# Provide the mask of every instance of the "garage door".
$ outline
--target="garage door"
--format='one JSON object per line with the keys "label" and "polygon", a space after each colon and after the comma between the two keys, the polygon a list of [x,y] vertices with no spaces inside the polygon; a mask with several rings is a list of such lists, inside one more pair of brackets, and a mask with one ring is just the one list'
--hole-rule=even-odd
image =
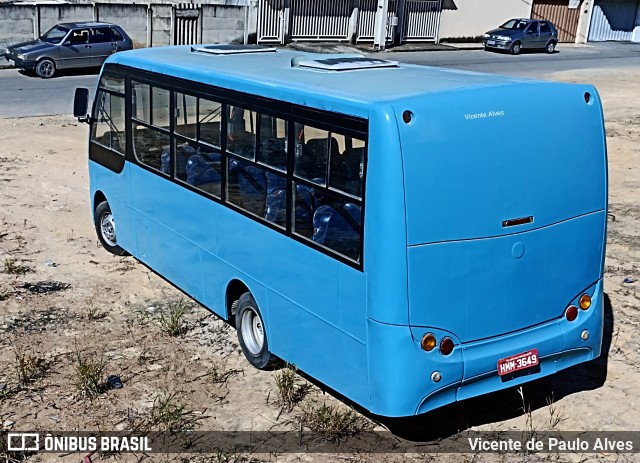
{"label": "garage door", "polygon": [[596,0],[594,5],[588,39],[590,41],[603,41],[610,40],[621,41],[640,40],[637,31],[634,37],[634,29],[640,29],[638,14],[638,1],[618,0]]}
{"label": "garage door", "polygon": [[532,19],[538,19],[550,21],[555,25],[558,30],[558,38],[559,42],[575,42],[579,17],[580,13],[580,8],[569,8],[567,0],[534,0],[532,7]]}

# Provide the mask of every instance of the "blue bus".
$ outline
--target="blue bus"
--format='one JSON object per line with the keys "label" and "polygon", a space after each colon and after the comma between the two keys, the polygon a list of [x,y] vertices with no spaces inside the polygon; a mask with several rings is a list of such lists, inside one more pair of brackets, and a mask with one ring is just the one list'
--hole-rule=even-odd
{"label": "blue bus", "polygon": [[206,45],[152,48],[114,54],[103,66],[91,113],[87,114],[87,89],[78,89],[74,112],[90,125],[89,148],[90,191],[96,231],[104,249],[116,254],[128,253],[233,326],[248,362],[265,369],[281,358],[376,415],[395,417],[421,414],[447,404],[531,381],[600,356],[603,325],[603,270],[607,209],[607,163],[602,107],[596,90],[590,85],[556,83],[411,65],[356,55],[325,55],[243,45]]}

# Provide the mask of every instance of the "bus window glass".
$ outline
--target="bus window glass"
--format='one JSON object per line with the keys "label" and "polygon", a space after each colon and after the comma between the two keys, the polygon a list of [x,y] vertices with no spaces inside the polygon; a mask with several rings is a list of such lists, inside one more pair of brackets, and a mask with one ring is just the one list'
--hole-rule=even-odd
{"label": "bus window glass", "polygon": [[175,167],[175,177],[180,180],[203,191],[220,198],[221,190],[221,156],[219,152],[211,148],[200,145],[196,146],[191,142],[186,143],[176,143],[174,151],[176,160]]}
{"label": "bus window glass", "polygon": [[197,99],[196,97],[176,92],[175,95],[175,116],[175,133],[194,140],[196,139],[197,107]]}
{"label": "bus window glass", "polygon": [[358,197],[362,197],[362,182],[364,162],[365,144],[363,140],[355,139],[336,134],[332,134],[338,145],[338,150],[331,152],[330,165],[329,186],[354,196]]}
{"label": "bus window glass", "polygon": [[170,91],[156,87],[152,87],[152,96],[151,103],[152,109],[151,120],[151,124],[157,127],[168,129],[170,124]]}
{"label": "bus window glass", "polygon": [[[170,173],[170,164],[166,161],[170,159],[170,139],[169,134],[137,124],[133,124],[133,133],[134,149],[135,155],[139,162],[147,166],[157,170],[168,176]],[[164,167],[162,161],[163,157],[165,160]]]}
{"label": "bus window glass", "polygon": [[113,91],[124,95],[125,91],[124,82],[124,76],[116,76],[105,74],[100,81],[100,87],[105,89]]}
{"label": "bus window glass", "polygon": [[256,126],[256,113],[237,106],[230,106],[229,111],[227,131],[227,151],[251,160],[255,160]]}
{"label": "bus window glass", "polygon": [[138,82],[132,81],[133,110],[132,111],[133,117],[138,120],[149,123],[151,122],[150,113],[150,85],[144,84]]}
{"label": "bus window glass", "polygon": [[221,126],[222,106],[220,103],[206,99],[199,99],[199,118],[198,118],[200,126],[200,140],[213,146],[220,147],[221,133]]}
{"label": "bus window glass", "polygon": [[245,160],[229,157],[227,164],[227,195],[228,201],[255,215],[261,217],[265,217],[265,210],[267,191],[267,179],[265,169]]}
{"label": "bus window glass", "polygon": [[333,152],[338,150],[337,141],[329,132],[306,125],[295,123],[296,145],[294,174],[297,176],[321,185],[326,185],[327,167],[329,151]]}
{"label": "bus window glass", "polygon": [[286,226],[287,193],[286,186],[286,177],[272,172],[266,172],[266,190],[265,219],[283,228]]}
{"label": "bus window glass", "polygon": [[272,116],[262,114],[260,117],[260,143],[258,157],[258,161],[269,165],[282,171],[286,171],[287,153],[286,149],[287,145],[287,128],[286,121]]}
{"label": "bus window glass", "polygon": [[99,91],[97,97],[97,103],[95,107],[95,113],[93,117],[96,122],[92,125],[91,140],[123,155],[125,151],[125,125],[124,98],[103,91]]}

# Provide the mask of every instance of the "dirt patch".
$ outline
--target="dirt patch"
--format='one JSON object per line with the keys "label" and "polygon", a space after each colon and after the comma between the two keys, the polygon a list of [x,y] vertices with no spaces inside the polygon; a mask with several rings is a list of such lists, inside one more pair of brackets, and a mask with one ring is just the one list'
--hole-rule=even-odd
{"label": "dirt patch", "polygon": [[[68,117],[41,117],[0,120],[0,264],[7,260],[30,267],[23,273],[0,272],[0,426],[15,430],[106,430],[161,429],[293,431],[305,426],[349,432],[360,429],[392,427],[396,433],[424,440],[465,429],[534,431],[538,429],[592,430],[633,430],[640,421],[637,386],[640,381],[638,327],[640,320],[640,124],[638,69],[633,70],[581,71],[552,75],[552,79],[595,83],[604,102],[609,152],[610,210],[605,286],[609,311],[607,357],[528,386],[449,407],[422,420],[375,422],[298,376],[249,368],[241,353],[234,330],[129,257],[113,257],[99,247],[90,218],[86,153],[87,127]],[[389,461],[432,461],[428,446],[424,453],[408,454],[273,455],[163,456],[143,457],[150,461]],[[78,386],[78,378],[90,381],[93,370],[103,377],[118,375],[124,387],[117,389],[99,388],[89,395]],[[439,455],[441,461],[522,461],[522,456],[489,455]],[[37,455],[28,461],[80,461],[76,455]],[[20,384],[19,365],[32,365],[38,375]],[[108,461],[140,461],[142,455],[114,455],[101,457]],[[588,456],[589,461],[617,461],[617,454]],[[583,461],[579,455],[553,455],[556,461]],[[18,143],[26,132],[30,135],[28,144]]]}

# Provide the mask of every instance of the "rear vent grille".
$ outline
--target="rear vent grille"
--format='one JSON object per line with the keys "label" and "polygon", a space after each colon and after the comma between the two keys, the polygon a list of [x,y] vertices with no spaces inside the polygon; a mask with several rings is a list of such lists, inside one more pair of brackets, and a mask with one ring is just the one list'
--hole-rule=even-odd
{"label": "rear vent grille", "polygon": [[398,62],[352,55],[344,55],[340,56],[329,56],[321,58],[309,59],[305,56],[294,58],[291,63],[292,67],[302,67],[309,68],[332,71],[342,71],[368,69],[381,68],[391,68],[398,67]]}
{"label": "rear vent grille", "polygon": [[217,55],[244,54],[257,53],[271,53],[276,52],[276,48],[256,45],[228,44],[222,44],[218,45],[194,46],[191,47],[191,52],[196,52],[207,53]]}

